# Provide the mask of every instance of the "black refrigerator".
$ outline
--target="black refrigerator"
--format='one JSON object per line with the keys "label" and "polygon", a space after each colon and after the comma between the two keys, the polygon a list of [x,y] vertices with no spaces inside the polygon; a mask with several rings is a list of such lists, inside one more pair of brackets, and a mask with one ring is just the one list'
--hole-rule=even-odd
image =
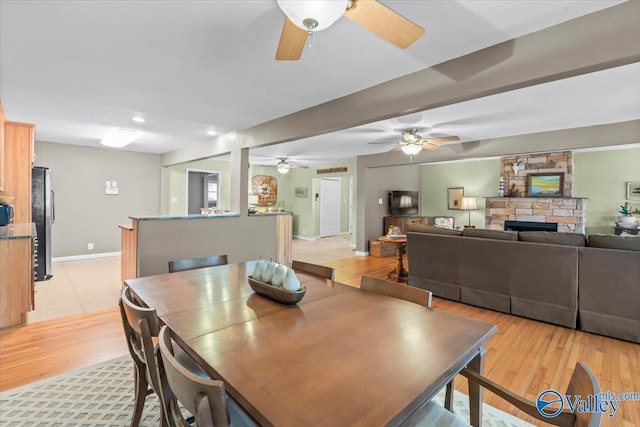
{"label": "black refrigerator", "polygon": [[32,220],[35,225],[37,234],[36,241],[36,256],[35,281],[49,280],[52,276],[51,259],[51,231],[52,225],[55,219],[54,208],[54,193],[51,187],[51,170],[47,167],[32,167]]}

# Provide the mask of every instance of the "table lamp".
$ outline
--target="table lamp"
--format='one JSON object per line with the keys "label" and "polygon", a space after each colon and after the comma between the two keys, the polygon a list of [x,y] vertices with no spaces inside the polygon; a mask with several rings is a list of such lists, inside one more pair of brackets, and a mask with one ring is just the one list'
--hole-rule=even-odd
{"label": "table lamp", "polygon": [[477,209],[476,198],[474,197],[463,197],[462,200],[461,206],[461,210],[468,210],[469,220],[469,222],[468,227],[471,228],[470,215],[470,210],[475,210]]}

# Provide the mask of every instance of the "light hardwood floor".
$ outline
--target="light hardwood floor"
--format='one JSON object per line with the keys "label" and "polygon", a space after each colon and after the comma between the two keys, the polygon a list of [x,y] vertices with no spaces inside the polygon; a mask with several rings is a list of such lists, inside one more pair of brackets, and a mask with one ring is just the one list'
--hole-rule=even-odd
{"label": "light hardwood floor", "polygon": [[[603,391],[624,392],[640,392],[640,345],[573,330],[440,299],[434,298],[434,308],[498,324],[498,332],[487,344],[485,375],[528,399],[534,400],[541,391],[550,388],[564,392],[576,361],[583,361],[591,368],[598,379]],[[117,307],[108,308],[0,331],[0,391],[127,354]],[[362,274],[383,278],[395,263],[395,258],[352,257],[338,259],[330,252],[324,254],[326,264],[336,268],[336,280],[358,287]],[[628,401],[622,403],[614,418],[604,418],[603,425],[628,427],[640,425],[640,401]],[[489,393],[485,393],[484,402],[541,426]],[[466,381],[458,376],[455,389],[466,391]]]}

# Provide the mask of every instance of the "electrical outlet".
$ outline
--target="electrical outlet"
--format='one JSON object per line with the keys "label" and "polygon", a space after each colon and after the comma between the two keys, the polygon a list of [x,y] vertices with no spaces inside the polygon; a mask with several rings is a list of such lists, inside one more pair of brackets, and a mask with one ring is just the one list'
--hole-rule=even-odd
{"label": "electrical outlet", "polygon": [[87,247],[89,251],[90,250],[93,250],[94,248],[94,244],[92,243],[88,243]]}

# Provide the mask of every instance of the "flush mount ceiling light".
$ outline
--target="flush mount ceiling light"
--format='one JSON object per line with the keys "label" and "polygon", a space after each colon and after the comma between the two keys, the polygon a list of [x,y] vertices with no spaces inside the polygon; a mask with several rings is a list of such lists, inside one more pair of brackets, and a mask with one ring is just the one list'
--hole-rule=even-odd
{"label": "flush mount ceiling light", "polygon": [[214,130],[209,130],[206,132],[208,136],[216,136],[218,133]]}
{"label": "flush mount ceiling light", "polygon": [[110,147],[119,148],[123,147],[138,139],[140,136],[140,132],[134,130],[122,129],[112,129],[103,139],[99,140],[102,145]]}
{"label": "flush mount ceiling light", "polygon": [[320,31],[327,28],[337,21],[344,13],[348,5],[348,0],[315,0],[311,1],[291,0],[277,0],[277,4],[287,17],[299,28],[309,31]]}
{"label": "flush mount ceiling light", "polygon": [[131,120],[137,123],[144,123],[145,121],[145,119],[143,117],[139,116],[134,116]]}

